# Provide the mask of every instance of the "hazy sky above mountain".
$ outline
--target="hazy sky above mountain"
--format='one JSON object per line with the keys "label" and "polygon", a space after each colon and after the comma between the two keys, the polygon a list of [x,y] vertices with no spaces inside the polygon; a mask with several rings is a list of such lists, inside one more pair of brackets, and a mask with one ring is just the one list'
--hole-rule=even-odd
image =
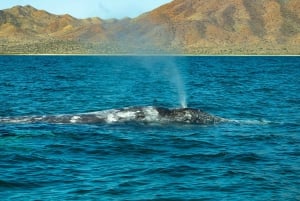
{"label": "hazy sky above mountain", "polygon": [[17,5],[30,5],[38,9],[42,9],[55,14],[63,14],[67,13],[75,17],[80,18],[95,17],[99,17],[105,19],[112,18],[135,17],[143,13],[151,10],[171,1],[172,0],[0,0],[0,10],[10,8]]}

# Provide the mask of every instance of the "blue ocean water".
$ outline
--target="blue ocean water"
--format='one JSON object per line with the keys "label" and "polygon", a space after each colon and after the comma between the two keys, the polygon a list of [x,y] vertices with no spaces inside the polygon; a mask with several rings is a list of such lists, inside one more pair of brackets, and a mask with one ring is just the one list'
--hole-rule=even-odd
{"label": "blue ocean water", "polygon": [[168,124],[158,125],[136,124],[64,124],[42,123],[0,123],[0,200],[244,200],[300,200],[300,57],[208,57],[154,56],[0,56],[0,117],[12,118],[20,116],[73,114],[134,106],[161,106],[171,108],[176,108],[186,104],[192,108],[198,108],[215,115],[229,119],[231,122],[209,125],[176,125]]}

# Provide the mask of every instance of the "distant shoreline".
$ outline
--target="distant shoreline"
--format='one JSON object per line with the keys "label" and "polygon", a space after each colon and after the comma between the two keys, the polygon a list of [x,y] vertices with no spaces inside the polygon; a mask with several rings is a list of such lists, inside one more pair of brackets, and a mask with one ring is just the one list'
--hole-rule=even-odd
{"label": "distant shoreline", "polygon": [[62,57],[70,57],[74,56],[79,57],[126,57],[300,57],[300,55],[252,55],[204,55],[178,54],[162,54],[164,55],[156,54],[0,54],[0,57],[9,56],[27,56],[25,57],[34,56],[41,57],[45,56],[53,57],[57,56]]}
{"label": "distant shoreline", "polygon": [[157,46],[154,45],[150,47],[142,44],[136,44],[136,46],[132,46],[120,43],[111,44],[101,43],[89,43],[64,40],[44,41],[24,40],[26,41],[0,41],[0,55],[105,55],[168,55],[201,56],[223,56],[221,55],[230,56],[254,56],[258,55],[262,56],[277,55],[300,55],[300,47],[296,45],[298,44],[284,45],[259,44],[255,45],[244,44],[238,45],[232,45],[228,44],[217,46],[205,46],[187,49],[176,46],[165,46],[161,45]]}
{"label": "distant shoreline", "polygon": [[136,57],[299,57],[300,55],[283,55],[285,54],[279,55],[281,54],[275,55],[250,55],[236,54],[235,56],[234,54],[228,55],[216,55],[213,54],[209,55],[204,55],[198,54],[200,55],[192,54],[0,54],[0,56],[63,56],[80,56],[85,57],[94,56],[113,57],[131,56]]}

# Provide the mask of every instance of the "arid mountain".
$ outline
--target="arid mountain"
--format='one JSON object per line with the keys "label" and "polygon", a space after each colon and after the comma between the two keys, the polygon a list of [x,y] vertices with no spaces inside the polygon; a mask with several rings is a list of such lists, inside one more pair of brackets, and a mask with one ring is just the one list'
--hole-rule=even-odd
{"label": "arid mountain", "polygon": [[[294,0],[196,0],[175,0],[152,11],[133,19],[128,18],[121,20],[102,20],[98,18],[77,19],[67,15],[58,16],[28,6],[22,7],[18,6],[0,11],[0,40],[4,41],[2,45],[3,51],[0,46],[0,53],[5,53],[8,48],[5,44],[22,49],[22,42],[27,48],[28,52],[33,45],[37,51],[44,48],[46,53],[54,53],[46,49],[55,46],[57,51],[63,53],[79,53],[121,53],[160,52],[168,52],[202,54],[300,54],[300,0]],[[64,52],[64,47],[56,47],[60,44],[73,47]],[[50,42],[56,44],[46,45]],[[45,45],[40,46],[41,42]]]}
{"label": "arid mountain", "polygon": [[194,52],[202,48],[219,48],[231,46],[246,48],[266,47],[270,48],[290,44],[295,44],[300,45],[300,0],[217,0],[174,0],[174,1],[159,8],[149,13],[143,15],[133,20],[137,27],[142,27],[146,36],[157,38],[158,44],[168,45],[172,47],[183,47],[188,52]]}
{"label": "arid mountain", "polygon": [[34,40],[46,38],[65,39],[73,40],[75,39],[90,40],[97,39],[101,40],[106,39],[106,36],[102,26],[102,20],[98,18],[90,18],[82,20],[79,20],[69,15],[64,15],[60,16],[54,15],[42,10],[38,10],[30,6],[20,7],[22,6],[17,6],[10,9],[0,11],[0,38],[17,39],[27,39]]}

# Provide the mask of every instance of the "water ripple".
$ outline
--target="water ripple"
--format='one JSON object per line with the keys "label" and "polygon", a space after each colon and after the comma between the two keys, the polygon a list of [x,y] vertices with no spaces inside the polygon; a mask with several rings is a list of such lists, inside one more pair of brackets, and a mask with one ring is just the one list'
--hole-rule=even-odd
{"label": "water ripple", "polygon": [[38,57],[0,56],[0,117],[10,117],[36,115],[75,114],[138,105],[154,105],[174,108],[180,106],[176,87],[165,74],[173,69],[161,71],[176,66],[186,90],[188,105],[234,121],[211,126],[162,125],[136,124],[92,125],[34,124],[0,124],[0,196],[2,201],[17,200],[253,200],[299,200],[299,166],[300,162],[299,113],[299,57],[129,57],[125,56],[115,57],[71,57],[42,56]]}

